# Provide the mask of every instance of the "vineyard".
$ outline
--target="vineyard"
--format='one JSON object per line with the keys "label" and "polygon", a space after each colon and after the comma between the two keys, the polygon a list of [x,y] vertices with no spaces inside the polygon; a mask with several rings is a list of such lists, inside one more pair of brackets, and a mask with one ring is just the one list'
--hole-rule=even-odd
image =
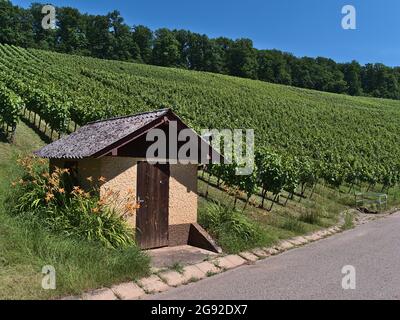
{"label": "vineyard", "polygon": [[302,193],[308,186],[311,190],[318,180],[336,188],[346,183],[351,188],[355,185],[364,185],[368,188],[378,184],[384,189],[395,186],[400,180],[400,101],[338,95],[201,72],[196,72],[69,55],[5,45],[0,45],[0,120],[4,129],[12,135],[21,117],[29,119],[33,124],[45,122],[47,127],[60,134],[67,133],[90,121],[168,107],[173,109],[187,124],[197,130],[205,128],[225,129],[246,128],[255,129],[256,143],[256,170],[253,175],[244,177],[234,176],[234,166],[209,166],[209,172],[230,187],[243,191],[248,199],[255,193],[259,193],[264,200],[267,191],[277,196],[285,189],[289,194]]}

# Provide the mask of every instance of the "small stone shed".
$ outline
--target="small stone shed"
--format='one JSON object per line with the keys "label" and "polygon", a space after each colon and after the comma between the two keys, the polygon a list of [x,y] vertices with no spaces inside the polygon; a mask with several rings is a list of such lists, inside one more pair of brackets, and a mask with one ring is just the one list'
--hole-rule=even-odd
{"label": "small stone shed", "polygon": [[[80,186],[86,189],[92,187],[86,178],[92,177],[95,182],[101,177],[105,178],[105,182],[98,182],[101,198],[104,192],[110,189],[119,194],[120,200],[124,201],[128,194],[134,192],[140,205],[135,214],[128,218],[128,222],[135,231],[137,244],[143,249],[148,249],[188,244],[212,251],[220,251],[211,238],[197,223],[198,196],[197,191],[197,172],[199,163],[195,164],[180,164],[166,145],[167,157],[163,163],[151,164],[146,161],[146,150],[152,142],[146,141],[146,134],[153,129],[162,129],[168,137],[171,123],[177,124],[178,133],[183,129],[189,129],[175,113],[168,109],[154,111],[89,123],[70,135],[62,138],[35,152],[37,156],[49,159],[51,171],[56,167],[73,169]],[[207,157],[211,159],[219,154],[206,143],[202,138],[192,131],[199,140],[199,147],[206,145],[208,152]]]}

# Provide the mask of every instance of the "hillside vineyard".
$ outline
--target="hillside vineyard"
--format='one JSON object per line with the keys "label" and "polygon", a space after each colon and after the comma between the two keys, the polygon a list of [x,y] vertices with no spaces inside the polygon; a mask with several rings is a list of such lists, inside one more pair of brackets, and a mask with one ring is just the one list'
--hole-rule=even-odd
{"label": "hillside vineyard", "polygon": [[4,45],[0,45],[0,101],[1,105],[0,120],[10,127],[15,127],[20,114],[34,112],[54,130],[61,133],[66,132],[75,124],[82,125],[90,121],[163,108],[171,108],[190,126],[198,130],[205,128],[230,129],[242,128],[255,130],[257,169],[252,177],[234,177],[231,166],[209,168],[213,173],[221,178],[229,185],[236,186],[250,194],[259,187],[277,194],[283,189],[293,191],[300,185],[312,185],[320,179],[335,187],[344,184],[364,183],[372,185],[380,182],[386,188],[396,184],[400,178],[400,101],[348,96],[314,91],[209,73],[199,72],[83,57]]}

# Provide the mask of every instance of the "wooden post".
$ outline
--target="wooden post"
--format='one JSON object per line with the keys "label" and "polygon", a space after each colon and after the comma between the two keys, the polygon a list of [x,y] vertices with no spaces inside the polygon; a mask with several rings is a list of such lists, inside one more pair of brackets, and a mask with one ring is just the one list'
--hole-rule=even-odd
{"label": "wooden post", "polygon": [[242,212],[244,212],[247,207],[248,203],[249,203],[251,196],[250,197],[248,196],[247,195],[247,199]]}
{"label": "wooden post", "polygon": [[265,187],[263,187],[262,192],[262,199],[261,208],[264,208],[264,204],[267,191]]}
{"label": "wooden post", "polygon": [[310,201],[314,193],[316,187],[316,183],[314,183],[312,188],[310,196]]}
{"label": "wooden post", "polygon": [[10,139],[11,144],[14,144],[16,139],[16,126],[13,126],[12,129]]}
{"label": "wooden post", "polygon": [[208,196],[208,191],[211,178],[211,174],[209,173],[208,172],[209,177],[208,178],[207,186],[206,187],[206,192],[205,197],[207,200]]}

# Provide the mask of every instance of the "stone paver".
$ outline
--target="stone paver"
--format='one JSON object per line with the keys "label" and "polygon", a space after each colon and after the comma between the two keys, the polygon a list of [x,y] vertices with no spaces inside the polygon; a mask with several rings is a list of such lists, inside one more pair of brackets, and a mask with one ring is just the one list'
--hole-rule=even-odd
{"label": "stone paver", "polygon": [[215,260],[216,265],[224,269],[232,269],[242,265],[246,263],[246,260],[241,257],[237,255],[228,255],[230,256],[221,257]]}
{"label": "stone paver", "polygon": [[259,260],[258,256],[257,256],[254,254],[250,252],[246,251],[247,252],[243,252],[239,253],[240,256],[247,260],[251,262],[255,262],[255,261]]}
{"label": "stone paver", "polygon": [[83,300],[118,300],[118,299],[111,289],[107,288],[103,288],[101,289],[93,290],[93,291],[83,294]]}
{"label": "stone paver", "polygon": [[111,289],[117,297],[118,297],[123,300],[135,300],[145,295],[145,291],[136,284],[132,282],[126,282],[128,283],[123,283],[118,285],[112,286]]}
{"label": "stone paver", "polygon": [[242,265],[246,263],[246,260],[241,257],[238,255],[229,255],[225,257],[227,259],[233,263],[234,267],[237,267]]}
{"label": "stone paver", "polygon": [[234,267],[233,263],[229,261],[229,260],[224,257],[221,257],[214,260],[213,261],[214,264],[220,268],[225,269],[230,269],[234,268]]}
{"label": "stone paver", "polygon": [[157,273],[163,270],[163,268],[155,267],[151,267],[150,270],[151,273],[154,274],[152,273]]}
{"label": "stone paver", "polygon": [[297,246],[300,246],[305,244],[308,243],[308,239],[307,241],[304,237],[298,237],[290,239],[288,241]]}
{"label": "stone paver", "polygon": [[335,226],[328,229],[331,233],[335,234],[333,233],[337,233],[341,230],[337,227]]}
{"label": "stone paver", "polygon": [[308,240],[309,241],[316,241],[322,238],[322,236],[316,233],[312,234],[304,236],[304,238]]}
{"label": "stone paver", "polygon": [[165,283],[156,275],[152,275],[152,276],[145,278],[141,279],[138,281],[138,285],[143,288],[145,292],[150,293],[154,293],[161,292],[165,291],[169,289],[169,286]]}
{"label": "stone paver", "polygon": [[177,271],[169,270],[161,273],[159,273],[160,278],[161,278],[170,286],[175,287],[181,285],[185,282],[185,277]]}
{"label": "stone paver", "polygon": [[253,248],[252,253],[261,258],[264,258],[270,255],[262,249],[261,248],[257,248],[255,249],[254,250]]}
{"label": "stone paver", "polygon": [[326,230],[320,230],[322,231],[318,231],[317,234],[321,236],[323,238],[328,236],[332,234]]}
{"label": "stone paver", "polygon": [[318,231],[312,234],[314,235],[312,236],[317,237],[318,240],[323,239],[326,235],[326,234],[320,231]]}
{"label": "stone paver", "polygon": [[274,248],[270,248],[266,247],[262,249],[268,254],[271,255],[275,255],[279,253],[280,252],[276,249]]}
{"label": "stone paver", "polygon": [[179,263],[184,266],[196,264],[217,256],[217,253],[211,252],[200,248],[187,245],[182,245],[184,246],[165,247],[164,248],[152,249],[147,252],[151,259],[151,266],[156,269],[160,269],[156,273],[170,269],[174,264]]}
{"label": "stone paver", "polygon": [[287,241],[281,241],[275,248],[280,251],[283,251],[288,250],[293,248],[294,246],[293,244]]}
{"label": "stone paver", "polygon": [[198,280],[202,279],[206,277],[206,272],[204,272],[199,268],[195,265],[190,265],[192,266],[187,266],[183,268],[183,272],[184,282],[186,283],[194,279]]}
{"label": "stone paver", "polygon": [[210,262],[206,261],[199,263],[195,265],[198,268],[207,275],[208,273],[215,274],[221,272],[222,270]]}

